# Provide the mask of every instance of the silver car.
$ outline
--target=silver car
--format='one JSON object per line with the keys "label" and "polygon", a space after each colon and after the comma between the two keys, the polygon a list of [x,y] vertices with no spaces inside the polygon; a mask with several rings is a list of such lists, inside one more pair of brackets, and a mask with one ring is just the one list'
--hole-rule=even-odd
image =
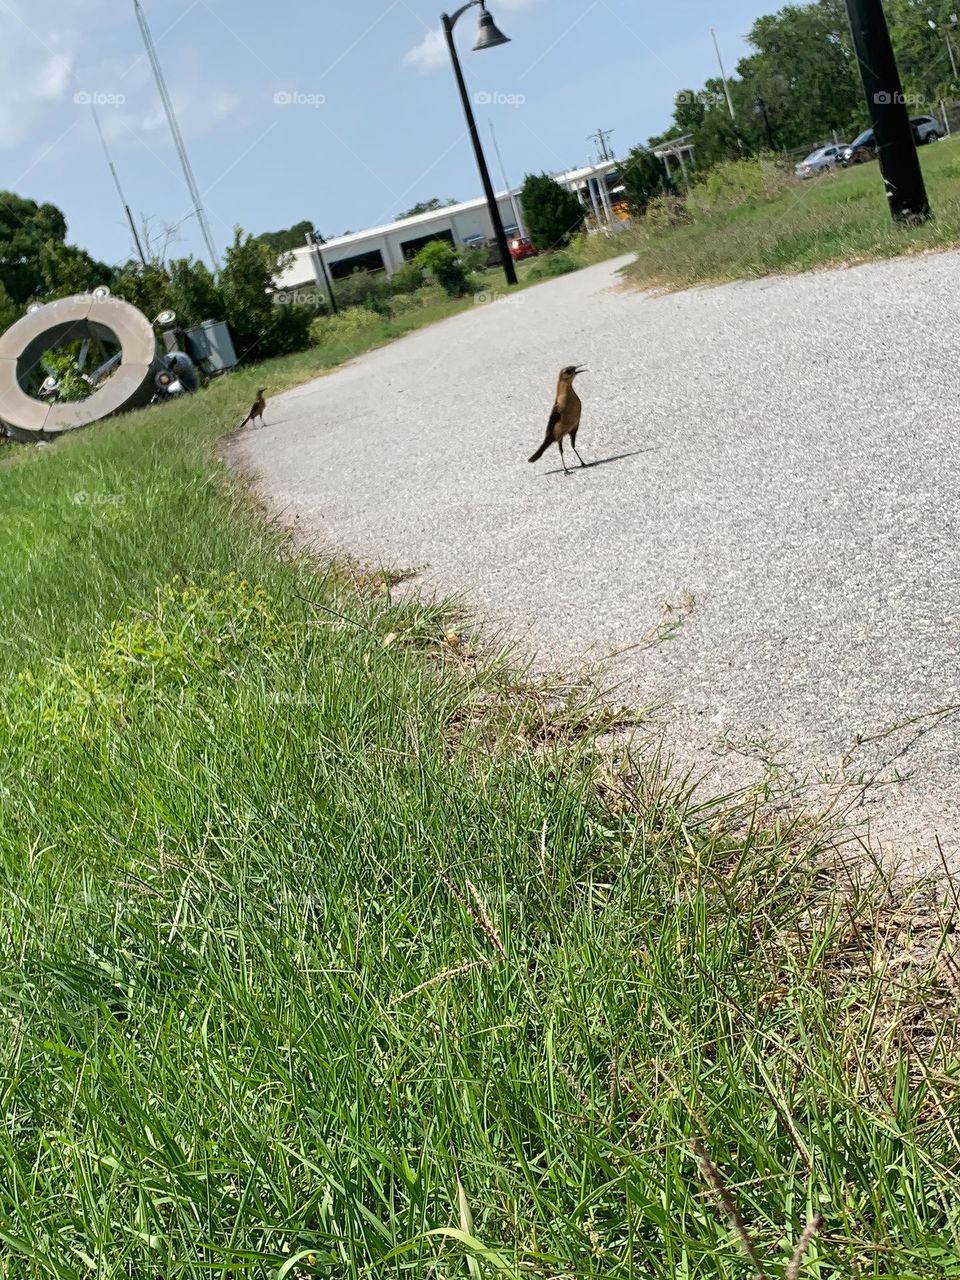
{"label": "silver car", "polygon": [[795,173],[798,178],[805,179],[834,168],[839,163],[841,154],[845,147],[845,143],[820,147],[811,153],[795,167]]}

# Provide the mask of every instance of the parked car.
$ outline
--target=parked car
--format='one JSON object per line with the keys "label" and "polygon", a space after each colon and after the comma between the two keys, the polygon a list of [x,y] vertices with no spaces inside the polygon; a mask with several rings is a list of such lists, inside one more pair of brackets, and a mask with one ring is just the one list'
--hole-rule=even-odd
{"label": "parked car", "polygon": [[519,236],[511,236],[508,242],[510,253],[514,261],[520,261],[533,256],[537,256],[539,251],[527,238]]}
{"label": "parked car", "polygon": [[840,161],[843,167],[861,163],[876,158],[877,151],[873,128],[868,128],[855,138],[852,143],[842,151]]}
{"label": "parked car", "polygon": [[943,130],[936,119],[927,114],[911,118],[910,122],[913,130],[915,142],[918,146],[938,141],[944,136]]}
{"label": "parked car", "polygon": [[798,178],[805,179],[834,168],[839,163],[842,152],[847,147],[845,143],[820,147],[811,153],[803,160],[796,165],[795,173]]}

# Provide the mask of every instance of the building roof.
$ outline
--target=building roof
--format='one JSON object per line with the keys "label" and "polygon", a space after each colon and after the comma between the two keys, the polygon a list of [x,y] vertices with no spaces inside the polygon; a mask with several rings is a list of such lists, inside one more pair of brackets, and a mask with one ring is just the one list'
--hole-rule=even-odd
{"label": "building roof", "polygon": [[660,159],[666,154],[675,155],[681,152],[693,152],[695,148],[692,139],[692,135],[683,135],[663,142],[652,148],[653,155]]}
{"label": "building roof", "polygon": [[[389,223],[336,237],[332,237],[326,240],[324,247],[337,248],[394,231],[400,228],[421,228],[433,222],[442,221],[457,213],[466,212],[486,205],[485,196],[467,201],[460,202],[406,218],[395,220]],[[511,194],[519,194],[519,187],[513,191],[501,191],[497,193],[497,200],[509,198]]]}

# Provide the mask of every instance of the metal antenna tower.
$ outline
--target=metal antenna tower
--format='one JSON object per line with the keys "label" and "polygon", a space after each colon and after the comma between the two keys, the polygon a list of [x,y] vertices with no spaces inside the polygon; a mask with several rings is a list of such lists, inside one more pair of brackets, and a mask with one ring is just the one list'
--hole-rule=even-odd
{"label": "metal antenna tower", "polygon": [[147,262],[137,229],[129,206],[125,198],[116,169],[111,157],[104,137],[95,106],[91,102],[91,109],[96,128],[106,159],[125,213],[129,228],[139,257],[143,266],[147,267]]}
{"label": "metal antenna tower", "polygon": [[139,0],[134,0],[134,8],[142,33],[146,50],[180,161],[186,185],[193,201],[194,210],[204,238],[214,271],[219,269],[217,254],[202,203],[200,193],[190,164],[174,110],[158,59],[151,35]]}

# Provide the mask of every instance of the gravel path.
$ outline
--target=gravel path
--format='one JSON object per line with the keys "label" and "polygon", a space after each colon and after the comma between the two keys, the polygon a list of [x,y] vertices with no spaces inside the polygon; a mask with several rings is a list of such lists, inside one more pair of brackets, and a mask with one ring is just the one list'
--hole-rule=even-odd
{"label": "gravel path", "polygon": [[[635,645],[663,624],[666,603],[683,622],[666,642],[628,649],[608,663],[624,700],[667,704],[660,715],[670,746],[684,759],[715,763],[718,782],[743,778],[776,762],[779,779],[822,784],[858,735],[884,735],[853,750],[846,777],[879,773],[856,810],[887,849],[933,864],[935,834],[960,868],[960,713],[960,641],[958,371],[960,254],[950,253],[655,297],[619,287],[618,262],[589,268],[425,329],[270,402],[266,427],[241,433],[231,451],[276,508],[310,535],[375,562],[418,567],[425,587],[464,595],[483,615],[509,627],[543,663],[566,665]],[[531,466],[524,461],[541,439],[559,367],[575,361],[590,367],[577,384],[584,403],[579,449],[596,465],[565,478],[555,449]]]}

